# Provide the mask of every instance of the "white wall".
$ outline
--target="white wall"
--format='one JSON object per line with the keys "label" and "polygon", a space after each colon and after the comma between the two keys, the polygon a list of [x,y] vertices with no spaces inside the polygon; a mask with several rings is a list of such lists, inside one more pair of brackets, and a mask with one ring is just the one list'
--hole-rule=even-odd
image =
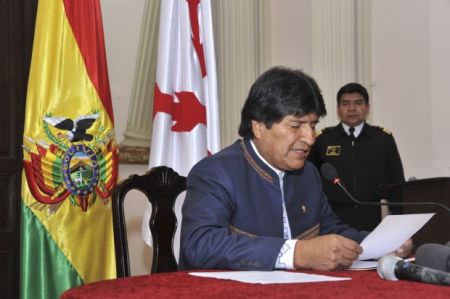
{"label": "white wall", "polygon": [[406,177],[414,176],[420,178],[450,175],[450,156],[448,152],[450,141],[448,130],[450,126],[450,86],[449,82],[450,58],[450,1],[444,0],[423,1],[419,0],[372,1],[372,50],[373,58],[372,62],[373,72],[372,76],[375,86],[372,93],[373,97],[372,109],[374,123],[382,125],[392,130],[397,141],[404,165]]}
{"label": "white wall", "polygon": [[286,65],[295,68],[303,69],[306,73],[311,73],[312,69],[312,44],[311,5],[310,0],[270,0],[270,10],[269,14],[270,30],[270,57],[272,66],[279,65]]}
{"label": "white wall", "polygon": [[[441,0],[439,1],[430,1],[430,38],[431,42],[430,57],[430,64],[431,72],[430,76],[431,86],[430,98],[431,116],[432,119],[431,124],[432,127],[431,132],[432,137],[431,146],[432,150],[430,162],[432,167],[430,171],[423,174],[426,176],[440,175],[445,176],[450,176],[450,136],[449,132],[450,126],[450,74],[450,32],[449,28],[450,18],[450,0]],[[415,172],[420,173],[420,169],[413,169]]]}
{"label": "white wall", "polygon": [[123,140],[123,133],[126,126],[128,107],[135,69],[137,50],[139,39],[142,16],[145,0],[101,0],[106,51],[110,84],[115,120],[116,137],[119,142]]}
{"label": "white wall", "polygon": [[[388,127],[394,133],[404,165],[406,177],[414,176],[420,178],[450,175],[450,137],[448,131],[450,127],[450,0],[378,0],[372,2],[372,74],[373,84],[371,104],[372,108],[372,123]],[[129,99],[133,80],[141,20],[144,2],[149,0],[102,0],[102,7],[110,81],[115,117],[116,136],[120,142],[123,138],[122,134],[126,125]],[[285,65],[301,68],[310,73],[312,68],[311,35],[311,0],[270,0],[270,58],[271,65]],[[134,274],[149,273],[148,262],[144,258],[148,253],[140,240],[140,219],[142,212],[143,202],[129,207],[132,224],[132,239],[130,245],[136,255],[132,261],[132,270]],[[133,173],[142,173],[148,168],[144,165],[120,165],[120,177],[124,178]],[[229,124],[234,127],[239,124]]]}

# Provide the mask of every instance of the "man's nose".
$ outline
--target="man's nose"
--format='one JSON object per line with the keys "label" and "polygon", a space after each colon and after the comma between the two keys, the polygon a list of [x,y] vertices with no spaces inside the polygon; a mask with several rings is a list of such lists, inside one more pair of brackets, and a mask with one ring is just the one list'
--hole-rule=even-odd
{"label": "man's nose", "polygon": [[311,147],[314,143],[316,138],[316,133],[315,128],[310,127],[308,126],[305,130],[300,139],[303,142],[307,144]]}

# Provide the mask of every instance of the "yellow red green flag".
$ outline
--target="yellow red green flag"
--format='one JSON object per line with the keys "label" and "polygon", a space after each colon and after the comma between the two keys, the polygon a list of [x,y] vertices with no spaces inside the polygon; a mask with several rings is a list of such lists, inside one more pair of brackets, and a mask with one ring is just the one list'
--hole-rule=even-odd
{"label": "yellow red green flag", "polygon": [[100,5],[99,0],[39,0],[30,73],[29,77],[23,142],[24,168],[22,179],[21,238],[21,298],[58,298],[63,291],[77,285],[116,277],[116,271],[110,196],[117,179],[118,166],[118,152],[114,134],[113,116],[106,61]]}

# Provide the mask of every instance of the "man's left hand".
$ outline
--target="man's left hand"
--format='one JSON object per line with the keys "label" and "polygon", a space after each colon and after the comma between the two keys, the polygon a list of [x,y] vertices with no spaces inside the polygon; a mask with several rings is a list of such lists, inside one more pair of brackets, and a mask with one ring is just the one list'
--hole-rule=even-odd
{"label": "man's left hand", "polygon": [[414,247],[413,244],[412,239],[408,239],[408,240],[394,252],[395,255],[402,258],[405,258],[411,255],[412,252]]}

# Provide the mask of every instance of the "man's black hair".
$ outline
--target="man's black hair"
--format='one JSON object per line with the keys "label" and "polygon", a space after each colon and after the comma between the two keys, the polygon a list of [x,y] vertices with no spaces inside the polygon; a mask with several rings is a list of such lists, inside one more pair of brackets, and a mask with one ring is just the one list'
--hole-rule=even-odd
{"label": "man's black hair", "polygon": [[353,82],[345,85],[340,88],[337,94],[337,103],[339,106],[342,94],[349,93],[357,93],[362,95],[364,99],[366,104],[369,104],[369,95],[366,88],[360,84],[358,83]]}
{"label": "man's black hair", "polygon": [[253,138],[254,136],[252,129],[252,120],[264,123],[267,128],[271,128],[274,123],[278,123],[285,117],[289,115],[294,115],[300,117],[314,112],[318,117],[322,117],[326,115],[326,110],[323,98],[320,89],[314,79],[300,70],[295,70],[285,67],[273,67],[259,76],[252,86],[241,113],[241,123],[239,129],[239,135],[245,138]]}

